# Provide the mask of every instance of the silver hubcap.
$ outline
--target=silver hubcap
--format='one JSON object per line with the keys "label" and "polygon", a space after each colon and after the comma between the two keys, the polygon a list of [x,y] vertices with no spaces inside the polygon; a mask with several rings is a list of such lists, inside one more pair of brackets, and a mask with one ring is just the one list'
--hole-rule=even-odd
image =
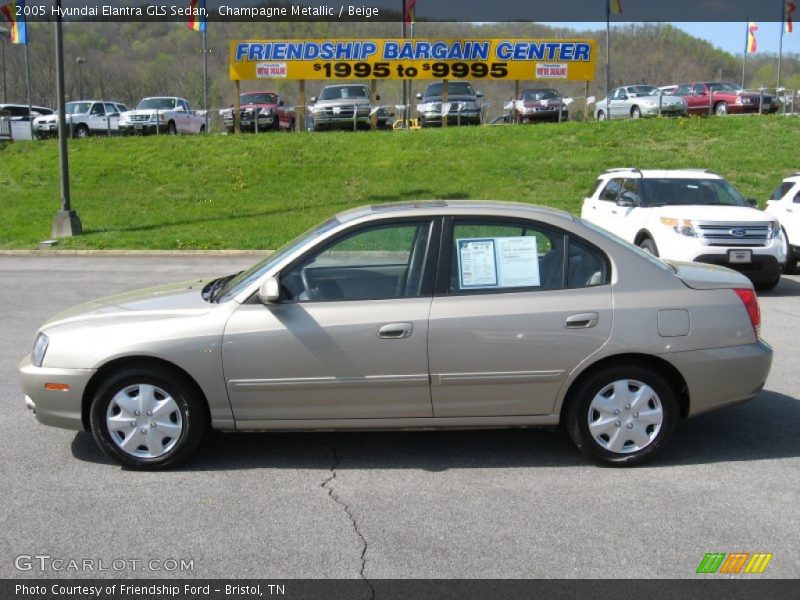
{"label": "silver hubcap", "polygon": [[161,388],[148,384],[133,384],[117,392],[109,404],[106,421],[109,434],[116,445],[127,454],[140,458],[156,458],[167,453],[177,444],[183,429],[181,413],[175,400]]}
{"label": "silver hubcap", "polygon": [[590,405],[588,413],[588,424],[590,433],[597,444],[608,451],[621,454],[633,453],[650,445],[657,436],[663,423],[663,410],[659,397],[651,387],[641,382],[627,379],[615,381],[606,386],[596,394]]}

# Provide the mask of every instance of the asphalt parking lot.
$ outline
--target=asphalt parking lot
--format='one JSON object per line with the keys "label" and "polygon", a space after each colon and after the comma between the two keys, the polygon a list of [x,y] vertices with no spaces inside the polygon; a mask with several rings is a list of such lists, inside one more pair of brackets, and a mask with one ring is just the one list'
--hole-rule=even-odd
{"label": "asphalt parking lot", "polygon": [[[753,402],[682,422],[665,457],[638,469],[606,469],[587,464],[564,435],[543,430],[362,433],[212,434],[194,460],[178,470],[158,473],[125,472],[96,449],[91,435],[41,426],[25,408],[16,373],[17,363],[30,349],[37,326],[56,311],[97,296],[173,281],[237,271],[253,261],[253,257],[0,256],[0,328],[0,483],[0,577],[82,576],[179,577],[374,578],[692,577],[705,552],[771,552],[775,555],[762,578],[800,576],[800,379],[800,276],[784,277],[776,290],[762,294],[763,336],[776,349],[773,369],[764,392]],[[140,570],[65,572],[16,569],[16,556],[36,554],[74,560],[193,560],[193,571],[170,573]]]}

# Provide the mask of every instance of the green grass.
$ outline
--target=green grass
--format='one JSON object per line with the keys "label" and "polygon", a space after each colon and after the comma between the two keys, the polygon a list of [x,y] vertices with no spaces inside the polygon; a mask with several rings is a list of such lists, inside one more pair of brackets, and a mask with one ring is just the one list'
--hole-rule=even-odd
{"label": "green grass", "polygon": [[[60,242],[59,248],[190,249],[275,248],[298,233],[337,212],[353,206],[403,200],[463,198],[526,201],[578,212],[598,173],[614,165],[647,168],[709,168],[728,178],[746,196],[764,200],[786,174],[800,168],[797,158],[800,120],[775,116],[562,124],[512,127],[478,127],[400,132],[188,136],[70,140],[72,201],[83,222],[85,235]],[[47,237],[60,200],[57,141],[0,144],[0,249],[31,248]]]}

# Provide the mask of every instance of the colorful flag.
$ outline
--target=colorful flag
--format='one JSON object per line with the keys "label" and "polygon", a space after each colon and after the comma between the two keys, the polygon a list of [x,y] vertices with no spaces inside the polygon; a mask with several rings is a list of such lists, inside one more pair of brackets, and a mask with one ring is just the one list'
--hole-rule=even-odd
{"label": "colorful flag", "polygon": [[793,32],[793,26],[792,13],[794,13],[796,9],[796,4],[790,0],[788,0],[785,5],[785,30],[788,34]]}
{"label": "colorful flag", "polygon": [[609,9],[610,13],[617,14],[622,14],[623,12],[621,2],[621,0],[610,0]]}
{"label": "colorful flag", "polygon": [[206,0],[190,0],[190,15],[188,21],[188,28],[200,32],[205,32],[207,23],[206,10]]}
{"label": "colorful flag", "polygon": [[0,7],[0,11],[5,17],[10,24],[10,39],[12,44],[23,44],[27,45],[27,25],[24,16],[17,16],[17,12],[22,13],[25,5],[25,0],[14,0]]}
{"label": "colorful flag", "polygon": [[415,23],[415,8],[416,0],[406,0],[406,11],[404,16],[404,20],[406,24],[411,24]]}
{"label": "colorful flag", "polygon": [[748,23],[747,38],[747,53],[757,53],[757,43],[755,35],[755,32],[758,31],[758,27],[756,23],[750,22]]}

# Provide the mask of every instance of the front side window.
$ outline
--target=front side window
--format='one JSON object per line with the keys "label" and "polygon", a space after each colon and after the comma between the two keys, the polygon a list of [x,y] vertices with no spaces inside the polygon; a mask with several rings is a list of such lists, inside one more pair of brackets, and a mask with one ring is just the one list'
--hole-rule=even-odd
{"label": "front side window", "polygon": [[640,205],[641,200],[638,187],[639,179],[627,179],[623,181],[620,195],[620,199],[629,201],[635,205]]}
{"label": "front side window", "polygon": [[686,96],[690,94],[691,92],[691,85],[682,85],[675,91],[675,95],[680,96]]}
{"label": "front side window", "polygon": [[92,106],[91,110],[91,114],[97,116],[101,116],[105,114],[104,104],[100,103],[94,103]]}
{"label": "front side window", "polygon": [[313,253],[281,276],[281,284],[288,300],[301,302],[316,301],[354,301],[420,297],[423,293],[423,273],[426,263],[431,225],[430,221],[419,221],[373,226],[358,230]]}
{"label": "front side window", "polygon": [[622,179],[616,178],[608,181],[608,183],[599,196],[600,200],[615,202],[622,188]]}

